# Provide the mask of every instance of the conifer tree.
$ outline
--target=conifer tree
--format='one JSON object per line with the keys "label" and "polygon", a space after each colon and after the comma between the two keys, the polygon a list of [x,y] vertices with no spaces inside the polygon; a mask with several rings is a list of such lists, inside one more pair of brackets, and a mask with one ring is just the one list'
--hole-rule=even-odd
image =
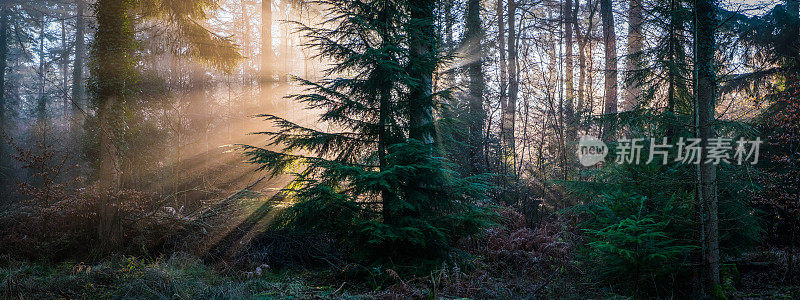
{"label": "conifer tree", "polygon": [[[696,125],[697,130],[696,137],[701,139],[700,146],[704,149],[709,148],[709,139],[716,136],[716,132],[714,124],[717,82],[716,76],[714,55],[715,51],[715,29],[717,25],[715,7],[712,0],[694,0],[695,18],[695,77]],[[707,161],[701,161],[697,171],[698,179],[698,200],[700,205],[701,225],[703,237],[703,276],[704,292],[709,292],[720,284],[719,271],[719,221],[717,191],[716,166]]]}
{"label": "conifer tree", "polygon": [[[325,0],[320,2],[327,10],[328,18],[321,27],[302,27],[310,46],[319,50],[320,56],[334,62],[325,72],[327,78],[316,82],[297,79],[306,88],[305,92],[291,97],[312,109],[322,110],[318,120],[334,129],[327,132],[305,127],[275,115],[261,115],[278,127],[275,131],[259,132],[271,138],[268,147],[243,146],[251,162],[278,174],[294,172],[297,177],[287,192],[297,203],[285,212],[286,226],[305,229],[330,231],[361,253],[377,259],[442,258],[453,240],[478,228],[482,221],[483,212],[471,204],[481,196],[485,185],[475,178],[464,179],[450,170],[448,163],[436,155],[434,108],[449,93],[433,93],[431,83],[432,73],[440,58],[435,50],[438,42],[433,26],[432,4],[424,1],[374,0],[355,1]],[[269,147],[280,147],[280,151],[272,151]]]}

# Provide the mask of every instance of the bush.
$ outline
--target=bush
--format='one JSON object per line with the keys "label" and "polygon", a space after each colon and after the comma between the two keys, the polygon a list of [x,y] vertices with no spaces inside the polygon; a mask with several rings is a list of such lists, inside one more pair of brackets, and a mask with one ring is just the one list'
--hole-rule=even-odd
{"label": "bush", "polygon": [[96,258],[115,253],[146,255],[157,254],[162,244],[170,235],[188,224],[189,220],[170,210],[163,207],[159,198],[143,193],[131,190],[123,190],[112,192],[93,186],[76,189],[55,185],[46,190],[29,186],[24,188],[25,200],[7,208],[0,215],[0,253],[32,259],[40,259],[56,261],[67,259],[83,259]]}
{"label": "bush", "polygon": [[[699,226],[694,220],[695,204],[693,180],[685,178],[694,178],[694,166],[674,164],[662,165],[619,165],[614,164],[589,172],[590,180],[579,182],[561,182],[581,204],[564,212],[576,215],[582,221],[578,226],[586,236],[584,264],[592,267],[605,281],[623,291],[638,295],[655,295],[660,292],[681,287],[688,287],[690,254],[697,246],[695,232]],[[720,231],[720,250],[723,257],[735,255],[758,242],[760,231],[757,220],[742,190],[749,185],[740,180],[744,172],[731,166],[721,165],[718,169],[718,187]]]}

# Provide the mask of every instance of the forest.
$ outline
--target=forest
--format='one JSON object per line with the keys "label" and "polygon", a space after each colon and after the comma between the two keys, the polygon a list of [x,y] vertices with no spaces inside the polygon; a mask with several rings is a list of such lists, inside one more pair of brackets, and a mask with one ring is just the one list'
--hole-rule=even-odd
{"label": "forest", "polygon": [[800,0],[0,0],[0,299],[800,299],[800,246],[795,233],[800,229]]}

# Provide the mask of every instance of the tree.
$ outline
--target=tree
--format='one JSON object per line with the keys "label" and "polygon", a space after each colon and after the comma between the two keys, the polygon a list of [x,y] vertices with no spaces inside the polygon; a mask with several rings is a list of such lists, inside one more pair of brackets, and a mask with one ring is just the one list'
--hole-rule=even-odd
{"label": "tree", "polygon": [[[248,0],[241,0],[240,6],[242,15],[242,53],[244,57],[250,57],[250,13],[248,7]],[[250,66],[248,62],[242,63],[242,81],[248,85],[251,81]]]}
{"label": "tree", "polygon": [[[715,109],[717,84],[715,68],[715,42],[714,33],[717,25],[715,7],[712,0],[694,0],[695,14],[695,78],[696,126],[697,130],[696,137],[701,139],[700,146],[704,149],[708,149],[709,139],[716,136],[714,127]],[[700,209],[702,236],[703,262],[702,281],[705,295],[709,296],[720,283],[719,272],[719,244],[718,213],[716,187],[716,166],[707,160],[702,160],[697,170],[698,182],[698,200]]]}
{"label": "tree", "polygon": [[435,35],[430,34],[435,32],[434,21],[434,5],[430,1],[420,0],[408,0],[409,20],[406,25],[409,46],[408,67],[408,78],[413,81],[409,86],[409,138],[429,144],[434,142],[433,138],[435,134],[433,125],[432,76],[436,66]]}
{"label": "tree", "polygon": [[[563,20],[565,48],[565,92],[566,96],[565,103],[565,111],[566,135],[564,139],[565,144],[564,149],[567,149],[564,154],[574,153],[569,145],[577,140],[577,124],[575,116],[575,93],[574,74],[573,51],[573,33],[574,25],[573,4],[572,0],[566,0],[564,6],[562,13]],[[568,164],[563,167],[567,168],[572,163],[567,163],[566,159],[563,161]]]}
{"label": "tree", "polygon": [[469,142],[469,154],[470,163],[472,167],[471,171],[473,175],[485,172],[484,159],[484,151],[483,147],[484,143],[483,128],[485,117],[485,112],[483,106],[483,92],[486,86],[483,71],[484,54],[482,42],[484,34],[481,24],[480,13],[481,5],[479,0],[468,0],[465,21],[465,32],[463,42],[468,50],[467,56],[470,61],[466,64],[468,79],[468,94],[469,112],[468,116],[469,130],[468,136]]}
{"label": "tree", "polygon": [[643,9],[641,0],[630,0],[628,11],[628,33],[626,67],[627,76],[625,87],[625,97],[624,110],[629,110],[633,108],[637,105],[637,98],[641,98],[641,87],[636,74],[641,68],[641,62],[643,39],[642,33],[643,17]]}
{"label": "tree", "polygon": [[[9,15],[9,9],[4,6],[0,6],[0,134],[4,135],[7,134],[5,130],[7,121],[6,106],[6,99],[5,95],[6,87],[5,83],[8,51],[8,35],[9,27],[8,23]],[[6,142],[4,137],[0,142],[0,168],[6,168]],[[5,190],[7,184],[6,179],[5,170],[0,169],[0,189]],[[6,195],[5,191],[3,194]]]}
{"label": "tree", "polygon": [[305,127],[275,115],[262,115],[276,125],[277,131],[261,132],[271,138],[270,145],[280,147],[279,151],[248,145],[243,146],[251,162],[278,174],[300,169],[289,191],[296,204],[284,213],[286,226],[304,230],[323,230],[334,233],[348,248],[374,260],[402,261],[411,257],[441,258],[455,239],[476,229],[480,223],[481,211],[471,204],[483,190],[476,178],[464,179],[451,171],[447,163],[436,155],[434,106],[446,93],[433,93],[431,78],[440,58],[436,46],[439,41],[433,29],[433,3],[426,1],[371,0],[365,1],[325,0],[328,17],[320,27],[301,27],[311,45],[319,50],[321,56],[334,62],[326,71],[328,79],[315,82],[297,79],[308,89],[292,97],[311,108],[323,110],[318,121],[329,125],[335,132],[326,132]]}
{"label": "tree", "polygon": [[261,63],[260,74],[262,82],[263,80],[271,81],[274,74],[274,53],[272,47],[272,0],[262,0],[261,11],[262,24],[261,25]]}
{"label": "tree", "polygon": [[83,125],[84,103],[85,92],[84,85],[84,65],[85,43],[84,29],[85,25],[84,14],[86,6],[84,0],[76,0],[75,34],[74,53],[75,55],[73,63],[72,78],[72,99],[71,103],[72,113],[72,127],[71,132],[74,134],[79,133]]}
{"label": "tree", "polygon": [[519,82],[517,68],[517,49],[516,24],[516,15],[517,3],[513,0],[508,0],[508,35],[507,39],[508,51],[507,71],[508,75],[508,93],[502,114],[502,131],[501,129],[503,148],[503,156],[505,167],[513,171],[516,158],[515,145],[516,141],[515,134],[515,127],[517,100],[519,88]]}
{"label": "tree", "polygon": [[116,129],[114,112],[118,110],[129,93],[129,89],[135,79],[134,48],[135,44],[133,23],[131,13],[133,2],[126,0],[101,0],[96,3],[97,28],[92,49],[92,76],[91,87],[98,124],[96,129],[99,142],[99,176],[101,185],[107,188],[116,189],[120,184],[120,179],[118,150],[114,138]]}
{"label": "tree", "polygon": [[499,94],[498,101],[500,105],[501,116],[500,117],[500,136],[501,142],[499,154],[502,172],[506,171],[505,163],[506,163],[505,157],[507,153],[505,141],[504,139],[507,135],[508,125],[505,121],[505,116],[507,109],[507,99],[508,95],[507,91],[508,85],[508,63],[506,59],[506,38],[505,40],[506,31],[505,27],[506,23],[503,0],[496,0],[496,12],[498,31],[496,39],[497,41],[497,51],[499,54],[498,66],[500,74],[499,77]]}
{"label": "tree", "polygon": [[611,0],[600,0],[602,24],[603,30],[603,42],[605,47],[604,88],[605,93],[604,100],[604,118],[602,139],[607,142],[611,140],[615,134],[616,130],[617,96],[617,65],[616,36],[613,17]]}

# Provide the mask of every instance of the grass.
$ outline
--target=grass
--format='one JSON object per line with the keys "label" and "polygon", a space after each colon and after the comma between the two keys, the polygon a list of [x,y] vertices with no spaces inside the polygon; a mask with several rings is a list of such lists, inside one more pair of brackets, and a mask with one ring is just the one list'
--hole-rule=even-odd
{"label": "grass", "polygon": [[7,299],[163,299],[257,299],[360,298],[342,291],[336,287],[320,287],[312,286],[300,276],[290,276],[279,274],[267,273],[260,277],[248,276],[241,274],[220,274],[204,264],[197,258],[183,254],[177,254],[172,256],[148,261],[131,257],[125,257],[110,259],[98,264],[88,265],[81,263],[65,263],[55,266],[51,266],[13,261],[5,263],[0,269],[0,298]]}

